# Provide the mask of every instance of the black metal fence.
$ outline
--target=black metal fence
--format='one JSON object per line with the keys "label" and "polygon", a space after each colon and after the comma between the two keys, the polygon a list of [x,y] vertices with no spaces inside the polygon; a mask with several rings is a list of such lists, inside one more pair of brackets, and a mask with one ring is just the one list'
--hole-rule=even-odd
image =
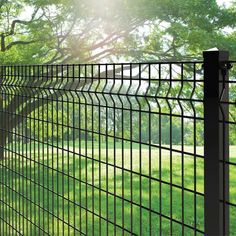
{"label": "black metal fence", "polygon": [[[229,233],[233,236],[236,232],[236,198],[236,173],[235,122],[235,83],[234,70],[228,75],[229,64],[219,51],[215,52],[206,52],[204,62],[175,62],[74,65],[1,66],[0,133],[0,185],[0,235],[173,235],[196,235]],[[206,92],[215,90],[214,97]],[[213,226],[211,222],[217,222],[220,228]],[[207,83],[208,79],[216,82]]]}

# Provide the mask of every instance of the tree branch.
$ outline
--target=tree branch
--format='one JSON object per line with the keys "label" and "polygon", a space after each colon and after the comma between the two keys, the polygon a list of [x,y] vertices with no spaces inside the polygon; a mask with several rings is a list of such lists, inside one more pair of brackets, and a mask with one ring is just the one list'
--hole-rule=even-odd
{"label": "tree branch", "polygon": [[5,47],[5,51],[9,50],[10,49],[14,46],[19,45],[28,45],[36,42],[36,40],[31,40],[33,41],[16,41],[12,42]]}

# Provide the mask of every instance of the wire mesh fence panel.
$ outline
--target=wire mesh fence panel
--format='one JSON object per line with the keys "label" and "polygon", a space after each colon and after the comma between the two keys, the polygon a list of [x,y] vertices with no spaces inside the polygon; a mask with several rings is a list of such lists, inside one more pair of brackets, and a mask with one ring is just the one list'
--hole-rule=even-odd
{"label": "wire mesh fence panel", "polygon": [[[228,184],[227,188],[223,192],[221,196],[220,203],[222,206],[224,213],[224,218],[229,217],[229,234],[233,236],[236,232],[236,227],[235,223],[236,217],[236,177],[235,179],[236,173],[236,151],[235,147],[236,141],[236,119],[235,121],[236,102],[235,98],[236,92],[236,61],[228,61],[225,65],[228,70],[229,71],[224,73],[225,78],[219,82],[223,85],[222,96],[220,103],[221,113],[221,117],[219,123],[221,124],[221,128],[224,130],[229,129],[229,154],[227,159],[223,156],[222,160],[220,160],[221,168],[221,175],[223,179],[224,185]],[[224,96],[225,91],[228,91],[228,98]],[[223,148],[227,150],[228,146]],[[225,173],[228,173],[228,176],[225,176]],[[223,221],[223,227],[226,227],[224,223]]]}
{"label": "wire mesh fence panel", "polygon": [[[175,62],[173,63],[143,63],[76,65],[14,66],[1,66],[1,98],[0,111],[1,121],[0,202],[0,235],[162,235],[204,235],[204,161],[203,148],[204,144],[203,91],[203,71],[201,62]],[[234,156],[229,162],[233,182]],[[232,190],[229,204],[234,205],[234,194]]]}

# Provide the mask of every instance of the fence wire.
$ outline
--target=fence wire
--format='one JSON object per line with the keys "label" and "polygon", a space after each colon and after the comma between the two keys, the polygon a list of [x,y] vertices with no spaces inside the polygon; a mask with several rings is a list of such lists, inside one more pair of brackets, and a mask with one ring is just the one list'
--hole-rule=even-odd
{"label": "fence wire", "polygon": [[[236,131],[236,99],[236,61],[230,61],[226,63],[229,70],[226,74],[228,78],[226,81],[223,76],[223,80],[219,82],[223,85],[222,87],[220,104],[221,116],[219,122],[224,133],[227,128],[229,131],[229,137],[223,137],[224,140],[228,138],[229,147],[224,147],[222,158],[220,161],[220,167],[221,175],[223,179],[223,188],[224,190],[221,195],[220,202],[222,206],[224,214],[223,215],[223,227],[226,228],[228,223],[225,223],[225,221],[228,217],[229,225],[229,234],[233,236],[236,232],[236,224],[235,226],[236,218],[236,181],[235,177],[236,169],[236,152],[235,147],[236,141],[235,137]],[[228,96],[225,96],[227,90]],[[227,150],[229,153],[225,153],[225,150]]]}
{"label": "fence wire", "polygon": [[[174,63],[142,63],[83,65],[63,65],[1,66],[0,113],[1,121],[0,160],[0,235],[171,235],[204,235],[204,164],[203,147],[204,143],[203,116],[203,75],[201,62],[176,62]],[[233,169],[235,165],[234,158],[226,163]],[[234,194],[227,203],[235,207]],[[228,123],[235,125],[235,120]]]}

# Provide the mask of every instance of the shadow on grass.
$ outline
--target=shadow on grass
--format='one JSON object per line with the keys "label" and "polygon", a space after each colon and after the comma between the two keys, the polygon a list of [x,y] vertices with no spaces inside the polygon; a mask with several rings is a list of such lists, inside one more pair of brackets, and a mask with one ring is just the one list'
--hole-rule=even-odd
{"label": "shadow on grass", "polygon": [[[203,210],[204,200],[202,196],[195,195],[191,192],[168,184],[172,176],[172,183],[181,186],[181,163],[175,162],[175,168],[170,176],[170,163],[164,161],[161,170],[161,178],[165,182],[161,183],[155,179],[159,174],[159,167],[154,165],[149,167],[143,166],[138,172],[132,172],[128,167],[123,171],[118,164],[115,169],[112,160],[107,159],[107,165],[98,161],[98,157],[94,156],[94,160],[88,159],[81,156],[72,156],[68,154],[63,156],[49,155],[40,159],[35,156],[32,160],[26,160],[22,158],[10,158],[0,164],[2,190],[0,194],[1,200],[1,217],[24,235],[40,235],[44,234],[57,235],[80,235],[80,232],[87,235],[115,235],[130,234],[129,232],[139,235],[159,235],[160,231],[165,235],[169,235],[172,226],[172,235],[194,235],[194,227],[203,232],[204,217]],[[185,172],[184,187],[193,190],[194,186],[193,182],[192,161],[184,163]],[[17,233],[9,231],[10,227],[5,223],[1,230],[1,235],[14,235]],[[147,174],[140,176],[139,172],[146,173],[151,173],[152,179]],[[235,226],[231,225],[231,231],[236,232]],[[199,175],[199,184],[202,184],[202,176]],[[235,212],[231,211],[232,218],[235,218]],[[183,221],[186,226],[181,225]],[[149,171],[144,169],[148,167]],[[168,218],[172,217],[173,221]],[[117,155],[117,163],[119,162]]]}

